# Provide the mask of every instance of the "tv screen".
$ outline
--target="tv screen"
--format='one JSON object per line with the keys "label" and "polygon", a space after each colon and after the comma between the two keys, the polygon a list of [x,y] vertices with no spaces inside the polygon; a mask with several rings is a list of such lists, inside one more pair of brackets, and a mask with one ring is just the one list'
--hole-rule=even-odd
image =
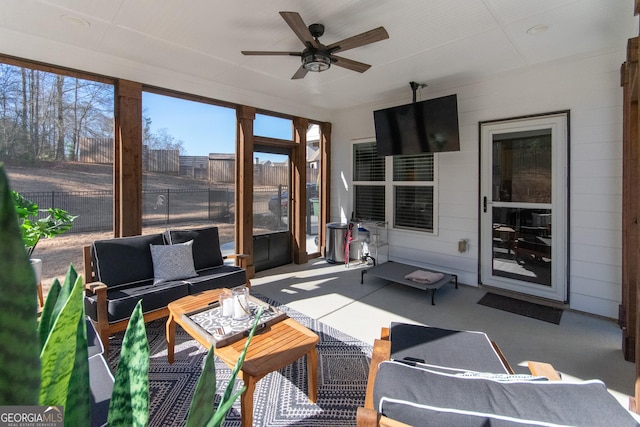
{"label": "tv screen", "polygon": [[457,98],[456,94],[447,96],[375,111],[374,116],[377,150],[379,156],[414,154],[434,152],[460,151],[457,106]]}

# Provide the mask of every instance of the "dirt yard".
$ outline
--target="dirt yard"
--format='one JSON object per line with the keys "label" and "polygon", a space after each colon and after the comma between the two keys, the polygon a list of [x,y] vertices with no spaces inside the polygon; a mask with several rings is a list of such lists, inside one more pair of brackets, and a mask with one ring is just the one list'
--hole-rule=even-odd
{"label": "dirt yard", "polygon": [[[46,191],[54,191],[59,192],[104,190],[112,188],[112,168],[108,165],[96,165],[67,162],[65,163],[43,163],[35,166],[4,165],[9,177],[11,188],[19,192]],[[39,242],[34,252],[33,258],[41,258],[43,262],[43,275],[42,282],[45,294],[56,277],[62,282],[70,264],[83,275],[82,247],[90,244],[95,240],[113,238],[113,231],[77,233],[72,231],[50,239],[44,239]],[[150,189],[206,187],[206,182],[160,174],[145,173],[145,188]],[[218,224],[219,230],[221,242],[229,242],[234,240],[234,224]],[[146,234],[165,231],[165,225],[156,227],[145,227],[142,232]],[[198,223],[191,222],[184,226],[193,227],[212,225],[210,221]],[[170,224],[170,228],[182,228],[179,224]],[[84,215],[86,211],[70,213],[74,215]]]}

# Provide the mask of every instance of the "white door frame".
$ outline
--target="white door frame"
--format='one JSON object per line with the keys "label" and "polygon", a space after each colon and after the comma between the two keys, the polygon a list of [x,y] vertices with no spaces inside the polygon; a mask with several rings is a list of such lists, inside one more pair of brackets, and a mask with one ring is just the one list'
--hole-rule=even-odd
{"label": "white door frame", "polygon": [[[480,234],[479,283],[511,291],[563,302],[568,302],[568,242],[568,207],[569,185],[568,159],[569,153],[569,111],[479,123],[481,159],[480,170]],[[538,130],[550,128],[552,139],[552,204],[536,204],[518,203],[516,207],[552,209],[553,239],[551,251],[551,287],[495,275],[493,273],[493,207],[506,207],[512,203],[494,202],[492,188],[492,154],[493,136],[497,134]]]}

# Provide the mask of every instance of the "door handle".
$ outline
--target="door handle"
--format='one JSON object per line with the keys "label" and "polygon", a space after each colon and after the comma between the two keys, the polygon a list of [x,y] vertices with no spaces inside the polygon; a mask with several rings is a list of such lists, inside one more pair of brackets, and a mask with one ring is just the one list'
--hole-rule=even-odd
{"label": "door handle", "polygon": [[483,210],[485,214],[487,211],[487,198],[488,197],[484,196],[483,201]]}

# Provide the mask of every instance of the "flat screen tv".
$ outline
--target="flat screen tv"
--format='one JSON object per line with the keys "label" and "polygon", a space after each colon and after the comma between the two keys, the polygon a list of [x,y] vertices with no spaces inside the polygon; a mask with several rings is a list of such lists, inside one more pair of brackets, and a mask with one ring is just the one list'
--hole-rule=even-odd
{"label": "flat screen tv", "polygon": [[460,151],[457,103],[456,94],[375,111],[374,116],[377,150],[379,156],[414,154],[453,151]]}

